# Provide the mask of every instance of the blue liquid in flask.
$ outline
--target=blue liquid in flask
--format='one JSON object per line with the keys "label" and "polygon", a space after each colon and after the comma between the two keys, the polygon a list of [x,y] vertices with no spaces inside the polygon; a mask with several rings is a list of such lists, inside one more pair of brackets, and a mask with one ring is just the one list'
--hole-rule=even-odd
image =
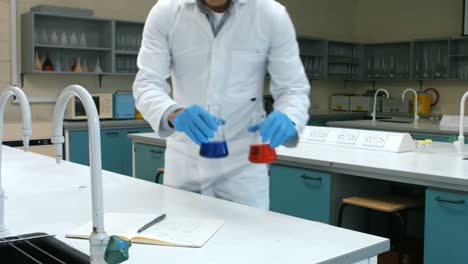
{"label": "blue liquid in flask", "polygon": [[206,143],[202,143],[199,152],[200,156],[207,158],[222,158],[228,156],[228,149],[227,145],[225,141],[211,141],[213,142]]}

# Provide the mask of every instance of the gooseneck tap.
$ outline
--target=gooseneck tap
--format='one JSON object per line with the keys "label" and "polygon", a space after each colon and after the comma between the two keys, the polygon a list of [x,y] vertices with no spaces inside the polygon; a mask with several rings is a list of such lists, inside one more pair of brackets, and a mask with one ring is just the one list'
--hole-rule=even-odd
{"label": "gooseneck tap", "polygon": [[23,122],[23,142],[24,150],[27,151],[29,147],[29,139],[32,134],[31,119],[31,113],[29,103],[27,98],[23,91],[17,87],[13,86],[10,86],[3,91],[0,96],[0,237],[6,236],[8,234],[8,230],[5,224],[5,210],[4,206],[5,202],[5,193],[2,187],[1,182],[1,171],[2,149],[3,126],[4,114],[4,110],[6,105],[8,101],[11,96],[15,96],[18,98],[21,109]]}
{"label": "gooseneck tap", "polygon": [[463,153],[464,143],[465,145],[464,130],[465,108],[465,104],[467,99],[468,99],[468,92],[466,92],[462,98],[461,100],[460,111],[459,132],[458,141],[454,142],[456,149],[457,149],[458,157],[463,159],[465,158],[465,154]]}
{"label": "gooseneck tap", "polygon": [[387,98],[389,98],[389,94],[387,90],[385,89],[378,89],[375,94],[374,98],[373,113],[371,114],[373,118],[373,121],[375,124],[376,120],[376,114],[377,116],[376,112],[377,100],[378,95],[380,92],[384,92],[385,93]]}
{"label": "gooseneck tap", "polygon": [[418,121],[420,118],[418,114],[419,109],[418,104],[418,95],[416,91],[413,89],[409,88],[405,90],[404,90],[402,94],[402,100],[404,103],[406,93],[409,92],[413,92],[415,96],[414,107],[414,123],[415,125],[418,124]]}
{"label": "gooseneck tap", "polygon": [[60,163],[63,153],[63,145],[64,141],[63,130],[63,121],[65,110],[69,100],[74,96],[78,97],[83,103],[87,116],[88,121],[90,157],[91,177],[92,218],[93,228],[90,238],[90,251],[91,263],[96,264],[101,264],[105,263],[104,254],[108,241],[108,237],[104,229],[103,193],[101,154],[100,130],[100,126],[98,114],[95,104],[91,96],[87,90],[81,86],[75,85],[66,87],[57,100],[53,115],[53,133],[52,142],[55,146],[57,163]]}

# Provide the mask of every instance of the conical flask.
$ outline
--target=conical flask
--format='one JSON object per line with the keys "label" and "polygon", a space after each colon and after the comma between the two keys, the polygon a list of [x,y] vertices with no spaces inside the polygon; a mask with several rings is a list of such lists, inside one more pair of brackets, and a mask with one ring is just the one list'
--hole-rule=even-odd
{"label": "conical flask", "polygon": [[253,163],[272,163],[277,159],[276,152],[274,148],[270,147],[269,142],[264,142],[260,133],[260,127],[264,120],[265,116],[263,112],[256,112],[252,115],[251,122],[249,128],[249,132],[251,133],[250,138],[250,146],[249,161]]}
{"label": "conical flask", "polygon": [[208,143],[203,143],[201,144],[199,153],[202,157],[214,159],[217,158],[222,158],[228,156],[228,149],[226,141],[223,130],[223,124],[221,116],[221,105],[208,105],[208,112],[215,118],[218,125],[218,129],[215,133],[214,137],[210,139]]}

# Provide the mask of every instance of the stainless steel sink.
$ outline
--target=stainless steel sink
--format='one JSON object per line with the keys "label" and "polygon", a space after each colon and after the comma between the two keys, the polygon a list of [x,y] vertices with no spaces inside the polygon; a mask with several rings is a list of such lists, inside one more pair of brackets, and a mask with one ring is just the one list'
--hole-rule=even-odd
{"label": "stainless steel sink", "polygon": [[1,263],[16,264],[35,264],[39,263],[48,264],[89,264],[90,260],[89,256],[55,238],[45,233],[33,233],[19,236],[13,236],[4,238],[0,238],[0,253]]}

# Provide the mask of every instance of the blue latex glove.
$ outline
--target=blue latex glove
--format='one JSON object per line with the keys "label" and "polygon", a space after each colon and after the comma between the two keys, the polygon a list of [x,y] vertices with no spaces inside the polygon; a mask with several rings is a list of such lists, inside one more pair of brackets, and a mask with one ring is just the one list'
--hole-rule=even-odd
{"label": "blue latex glove", "polygon": [[218,125],[216,121],[216,117],[213,116],[207,111],[199,105],[193,105],[187,108],[186,108],[175,116],[173,120],[174,127],[177,131],[185,133],[188,137],[192,139],[196,144],[207,143],[209,138],[213,138],[215,134],[214,134],[218,129]]}
{"label": "blue latex glove", "polygon": [[[274,111],[269,114],[262,124],[260,126],[260,133],[264,142],[270,141],[270,146],[275,148],[284,143],[293,137],[297,135],[295,125],[289,117],[285,114],[278,111]],[[249,130],[254,129],[252,126]]]}

